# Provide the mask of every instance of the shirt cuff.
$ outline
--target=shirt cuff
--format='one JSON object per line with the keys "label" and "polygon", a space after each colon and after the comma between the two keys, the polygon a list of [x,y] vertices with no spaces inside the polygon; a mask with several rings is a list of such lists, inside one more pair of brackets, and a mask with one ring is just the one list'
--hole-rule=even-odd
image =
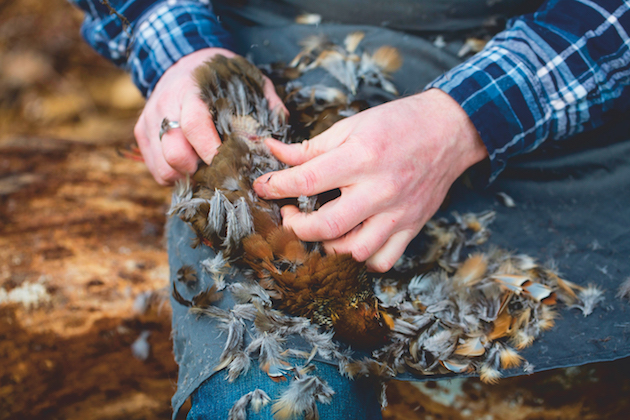
{"label": "shirt cuff", "polygon": [[158,81],[167,69],[183,57],[200,49],[212,47],[221,47],[233,50],[233,43],[229,34],[223,29],[210,9],[208,0],[200,2],[167,0],[158,3],[148,10],[139,20],[134,33],[127,62],[129,71],[135,84],[146,97],[150,95]]}
{"label": "shirt cuff", "polygon": [[545,111],[546,106],[541,95],[543,89],[536,75],[536,71],[515,53],[498,46],[489,47],[443,75],[431,83],[426,88],[439,88],[455,99],[470,117],[488,151],[490,162],[490,183],[505,168],[508,158],[534,149],[549,136],[549,117]]}

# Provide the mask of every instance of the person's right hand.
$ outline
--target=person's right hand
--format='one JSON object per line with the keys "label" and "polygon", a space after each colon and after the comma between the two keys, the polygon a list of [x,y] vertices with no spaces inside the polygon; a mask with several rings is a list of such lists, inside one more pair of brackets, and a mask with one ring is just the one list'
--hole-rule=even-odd
{"label": "person's right hand", "polygon": [[[160,79],[148,100],[134,130],[135,137],[147,167],[158,183],[164,185],[172,184],[176,180],[196,171],[200,159],[209,165],[222,142],[213,122],[207,106],[199,97],[199,90],[193,77],[194,70],[217,54],[232,57],[237,54],[221,48],[206,48],[185,56],[167,70]],[[283,105],[270,80],[265,78],[265,93],[270,109]],[[178,122],[181,128],[171,129],[163,135],[160,142],[159,133],[163,118]]]}
{"label": "person's right hand", "polygon": [[403,253],[409,243],[440,206],[453,182],[469,167],[487,157],[488,152],[475,127],[465,111],[452,97],[437,88],[425,92],[379,105],[342,120],[314,138],[298,144],[287,144],[268,138],[266,143],[277,158],[292,167],[260,176],[252,185],[256,193],[265,200],[315,195],[338,188],[342,195],[309,213],[300,212],[296,206],[289,205],[282,207],[283,225],[293,230],[302,241],[322,243],[327,254],[351,254],[358,261],[366,261],[367,268],[373,271],[384,272],[390,269]]}

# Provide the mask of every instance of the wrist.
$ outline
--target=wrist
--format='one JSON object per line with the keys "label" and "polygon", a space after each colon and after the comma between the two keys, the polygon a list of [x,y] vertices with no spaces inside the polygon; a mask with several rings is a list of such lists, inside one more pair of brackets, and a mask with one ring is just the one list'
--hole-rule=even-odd
{"label": "wrist", "polygon": [[430,106],[424,105],[423,110],[430,109],[433,116],[432,120],[435,127],[431,127],[438,137],[436,140],[443,144],[449,156],[450,165],[456,178],[470,167],[488,157],[488,152],[478,132],[467,113],[456,100],[442,90],[433,88],[417,95],[424,102],[429,102]]}
{"label": "wrist", "polygon": [[200,65],[209,60],[216,55],[224,55],[229,58],[236,55],[234,52],[220,47],[210,47],[195,51],[183,57],[172,65],[162,74],[149,98],[160,95],[163,91],[172,91],[174,86],[180,86],[178,90],[181,95],[185,94],[186,90],[182,88],[184,84],[189,83],[194,84],[192,76],[194,70]]}
{"label": "wrist", "polygon": [[134,82],[145,96],[149,96],[154,89],[158,81],[169,68],[193,51],[197,51],[214,46],[232,47],[233,43],[230,35],[223,29],[208,4],[203,4],[197,1],[168,1],[161,0],[144,12],[137,22],[134,31],[134,38],[129,48],[127,63]]}
{"label": "wrist", "polygon": [[236,56],[236,53],[224,48],[218,47],[209,47],[200,49],[184,56],[176,62],[168,69],[166,70],[165,74],[172,70],[177,72],[182,71],[190,72],[191,67],[193,69],[209,60],[216,55],[223,55],[229,58]]}

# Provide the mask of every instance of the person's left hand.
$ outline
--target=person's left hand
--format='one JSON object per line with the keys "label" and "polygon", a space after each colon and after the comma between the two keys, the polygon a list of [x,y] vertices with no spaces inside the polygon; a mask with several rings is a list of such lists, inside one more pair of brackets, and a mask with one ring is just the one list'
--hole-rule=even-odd
{"label": "person's left hand", "polygon": [[297,166],[259,177],[254,184],[254,190],[264,199],[274,199],[313,195],[339,188],[342,195],[311,213],[302,213],[294,206],[285,206],[282,210],[284,225],[293,229],[300,239],[306,241],[323,241],[326,252],[351,253],[355,259],[366,262],[369,269],[382,272],[391,268],[423,226],[439,207],[452,183],[469,167],[487,156],[487,151],[470,119],[458,103],[442,91],[432,90],[375,107],[338,122],[325,132],[310,140],[299,144],[287,145],[272,139],[265,140],[274,155],[287,164]]}
{"label": "person's left hand", "polygon": [[[195,172],[198,166],[199,159],[203,160],[206,164],[210,164],[221,143],[221,139],[213,123],[210,111],[199,95],[199,89],[193,76],[196,68],[217,55],[221,55],[230,58],[237,54],[225,49],[212,47],[199,50],[185,56],[165,71],[148,100],[133,131],[147,167],[157,182],[162,185],[170,185],[175,181]],[[287,111],[276,93],[273,84],[268,78],[264,77],[264,92],[271,110],[278,106]],[[159,133],[162,121],[165,117],[180,124],[180,128],[170,130],[160,138]]]}

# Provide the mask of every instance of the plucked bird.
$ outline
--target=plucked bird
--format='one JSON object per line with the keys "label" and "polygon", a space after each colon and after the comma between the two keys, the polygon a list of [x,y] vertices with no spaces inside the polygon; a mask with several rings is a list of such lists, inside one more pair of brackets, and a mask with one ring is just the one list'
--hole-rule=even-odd
{"label": "plucked bird", "polygon": [[281,112],[269,111],[263,92],[263,78],[259,70],[245,59],[219,56],[196,70],[196,76],[203,100],[207,103],[223,142],[211,165],[204,165],[192,176],[192,182],[179,185],[175,192],[171,212],[190,224],[197,235],[198,241],[222,251],[227,258],[244,262],[256,272],[265,288],[273,290],[280,295],[273,305],[293,315],[305,317],[320,325],[333,329],[339,339],[360,347],[372,347],[386,341],[388,327],[382,316],[363,265],[348,255],[323,255],[318,246],[310,246],[300,241],[292,231],[282,227],[278,203],[261,200],[252,191],[252,182],[265,173],[286,167],[272,155],[262,141],[269,136],[288,142],[289,128]]}
{"label": "plucked bird", "polygon": [[[223,142],[210,166],[202,164],[193,177],[176,185],[170,213],[189,223],[197,238],[193,246],[211,245],[217,256],[200,263],[203,270],[212,275],[215,285],[188,301],[173,287],[174,298],[194,313],[215,318],[228,337],[217,370],[227,368],[230,382],[249,368],[249,354],[258,352],[260,368],[274,381],[285,380],[293,370],[296,385],[320,383],[299,370],[291,369],[286,361],[289,355],[311,360],[316,352],[324,359],[335,360],[347,376],[386,380],[404,371],[422,375],[476,372],[485,382],[497,382],[501,370],[521,366],[527,371],[532,369],[516,351],[529,346],[543,332],[553,327],[556,315],[555,304],[559,301],[588,315],[603,298],[600,289],[580,286],[561,278],[557,270],[539,264],[528,256],[490,247],[483,252],[477,250],[488,241],[494,212],[453,214],[454,221],[436,218],[425,225],[426,250],[415,257],[402,257],[393,270],[381,276],[367,275],[364,264],[347,255],[325,255],[318,244],[304,243],[292,231],[281,226],[280,202],[260,200],[252,190],[252,182],[261,175],[286,167],[271,154],[262,140],[272,137],[285,142],[301,141],[327,128],[331,122],[352,115],[368,105],[356,101],[356,91],[363,85],[375,86],[388,93],[396,92],[389,76],[402,64],[397,50],[383,46],[372,54],[359,50],[363,34],[352,33],[341,47],[319,37],[307,39],[302,52],[284,69],[272,68],[284,83],[282,96],[291,112],[290,122],[282,112],[270,111],[263,93],[263,74],[244,58],[216,57],[195,71],[197,82]],[[315,415],[313,395],[303,402],[296,391],[283,396],[282,404],[273,406],[276,413]],[[345,87],[304,86],[293,78],[315,68],[323,68]],[[355,361],[332,340],[333,336],[355,348],[372,349],[369,357]],[[239,304],[228,312],[213,306],[226,288]],[[300,335],[313,349],[309,352],[286,348],[287,336]],[[316,210],[318,197],[297,197],[296,201],[302,211]],[[226,279],[235,266],[245,270],[247,281],[227,284]],[[184,266],[178,276],[180,284],[192,285],[197,278]],[[245,321],[255,324],[252,344],[244,345]],[[326,400],[333,392],[326,390]]]}

